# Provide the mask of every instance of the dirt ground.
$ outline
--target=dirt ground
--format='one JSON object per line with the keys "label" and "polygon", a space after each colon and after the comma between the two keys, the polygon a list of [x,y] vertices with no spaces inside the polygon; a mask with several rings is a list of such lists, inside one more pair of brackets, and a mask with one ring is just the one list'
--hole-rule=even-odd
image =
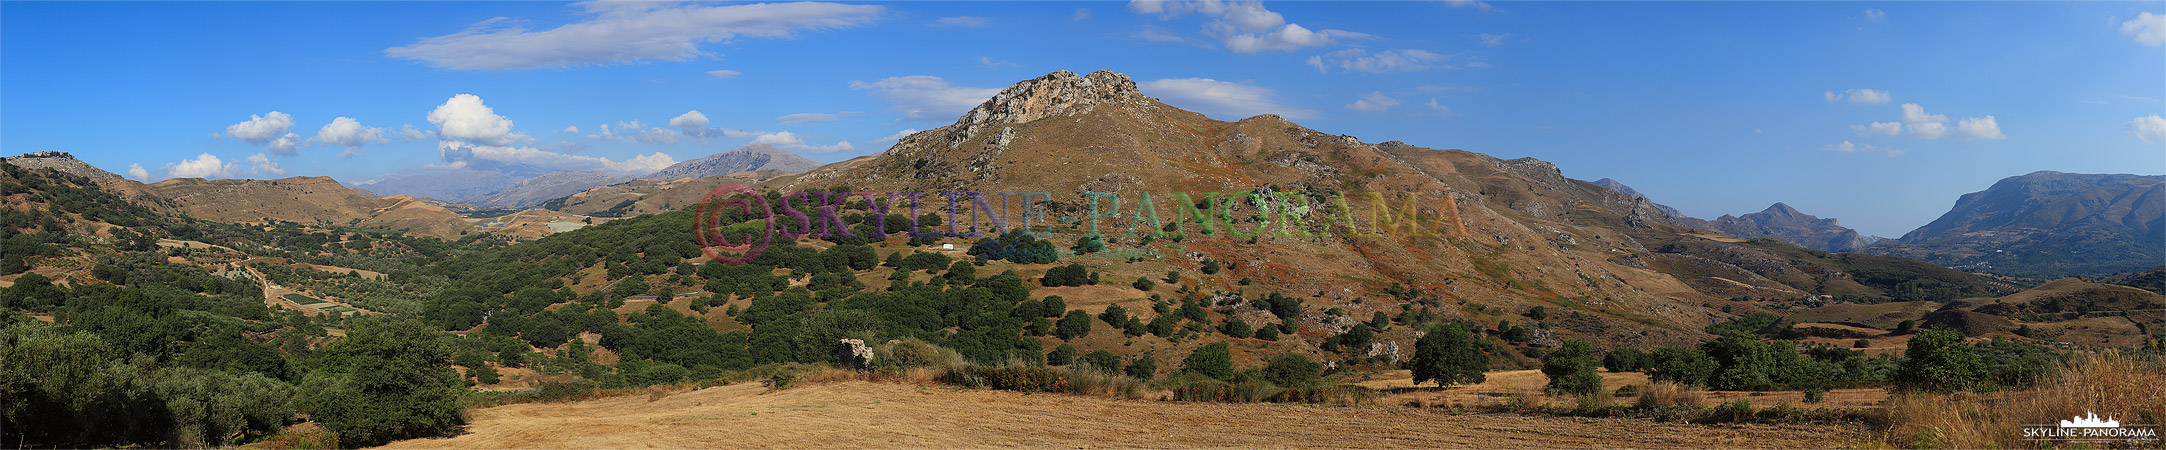
{"label": "dirt ground", "polygon": [[1577,418],[1491,414],[1453,415],[1439,408],[1414,409],[1387,405],[1348,407],[1271,404],[1220,404],[1115,400],[1079,396],[967,390],[938,386],[851,381],[768,392],[758,384],[746,383],[667,395],[644,395],[555,404],[518,404],[474,410],[468,432],[455,437],[394,442],[389,448],[1136,448],[1834,448],[1859,439],[1861,429],[1833,425],[1685,424],[1621,418]]}

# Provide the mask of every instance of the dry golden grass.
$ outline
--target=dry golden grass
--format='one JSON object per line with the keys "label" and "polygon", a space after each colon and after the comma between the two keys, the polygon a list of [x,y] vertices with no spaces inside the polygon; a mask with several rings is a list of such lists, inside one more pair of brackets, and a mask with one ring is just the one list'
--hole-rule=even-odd
{"label": "dry golden grass", "polygon": [[1696,408],[1704,406],[1706,402],[1704,394],[1700,391],[1692,389],[1674,382],[1662,381],[1643,385],[1636,400],[1636,405],[1641,408],[1666,408],[1673,407]]}
{"label": "dry golden grass", "polygon": [[1882,438],[1892,445],[1923,448],[2042,448],[2041,442],[2023,440],[2023,425],[2049,424],[2089,414],[2120,419],[2124,423],[2156,424],[2166,416],[2166,366],[2160,360],[2110,352],[2090,357],[2060,372],[2058,376],[2030,390],[1981,395],[1965,393],[1951,395],[1899,394],[1888,399]]}
{"label": "dry golden grass", "polygon": [[456,437],[395,442],[387,448],[1134,448],[1495,448],[1499,447],[1580,448],[1831,448],[1859,438],[1854,429],[1834,425],[1758,424],[1695,425],[1636,419],[1473,414],[1460,416],[1443,409],[1411,409],[1394,406],[1340,407],[1333,406],[1136,401],[1069,395],[955,389],[951,387],[847,381],[772,391],[750,382],[658,396],[632,395],[564,403],[514,404],[473,410],[468,431]]}

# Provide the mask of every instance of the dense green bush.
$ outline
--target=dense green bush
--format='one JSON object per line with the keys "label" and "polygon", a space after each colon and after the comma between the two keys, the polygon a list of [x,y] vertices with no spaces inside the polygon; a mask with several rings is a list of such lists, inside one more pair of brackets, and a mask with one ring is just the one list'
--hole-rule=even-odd
{"label": "dense green bush", "polygon": [[1199,374],[1208,377],[1221,380],[1231,380],[1234,374],[1229,344],[1222,342],[1216,342],[1199,347],[1195,350],[1183,361],[1182,372]]}
{"label": "dense green bush", "polygon": [[1489,362],[1488,356],[1475,341],[1465,322],[1455,322],[1450,324],[1432,326],[1423,337],[1416,341],[1414,356],[1407,363],[1415,384],[1434,381],[1440,386],[1481,383],[1485,381]]}
{"label": "dense green bush", "polygon": [[303,385],[302,410],[327,428],[339,434],[342,445],[358,446],[375,445],[393,440],[447,434],[466,423],[459,406],[460,379],[450,367],[450,352],[436,333],[417,322],[405,321],[386,324],[367,323],[349,331],[348,337],[325,348],[324,368],[310,375]]}
{"label": "dense green bush", "polygon": [[1559,350],[1546,354],[1543,358],[1542,372],[1549,380],[1545,388],[1547,392],[1576,395],[1591,395],[1603,390],[1602,379],[1596,372],[1591,346],[1583,340],[1568,340]]}
{"label": "dense green bush", "polygon": [[1909,340],[1905,354],[1906,358],[1892,379],[1897,389],[1939,392],[1950,392],[1974,388],[1985,380],[1985,368],[1971,345],[1965,342],[1961,334],[1953,331],[1936,329],[1927,329],[1919,332]]}

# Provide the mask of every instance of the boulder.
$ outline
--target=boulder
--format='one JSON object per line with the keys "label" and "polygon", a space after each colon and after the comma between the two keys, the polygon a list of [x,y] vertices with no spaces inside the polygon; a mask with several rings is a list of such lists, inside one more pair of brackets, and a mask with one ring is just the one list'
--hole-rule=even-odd
{"label": "boulder", "polygon": [[839,341],[836,352],[838,368],[854,370],[864,370],[870,368],[874,357],[874,351],[860,339],[843,339]]}

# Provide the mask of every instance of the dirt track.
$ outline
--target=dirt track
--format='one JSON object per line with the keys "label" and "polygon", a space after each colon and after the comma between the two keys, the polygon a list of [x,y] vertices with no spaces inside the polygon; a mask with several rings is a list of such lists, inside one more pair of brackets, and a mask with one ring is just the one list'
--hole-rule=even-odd
{"label": "dirt track", "polygon": [[1136,448],[1834,448],[1858,437],[1856,428],[1820,425],[1695,425],[1612,418],[1576,418],[1483,414],[1453,416],[1439,409],[1412,409],[1392,406],[1342,407],[1266,404],[1216,404],[1114,400],[1073,396],[990,391],[958,391],[950,387],[852,381],[769,392],[755,384],[741,384],[681,393],[653,400],[645,395],[556,404],[520,404],[475,410],[467,433],[451,438],[401,441],[387,448]]}

